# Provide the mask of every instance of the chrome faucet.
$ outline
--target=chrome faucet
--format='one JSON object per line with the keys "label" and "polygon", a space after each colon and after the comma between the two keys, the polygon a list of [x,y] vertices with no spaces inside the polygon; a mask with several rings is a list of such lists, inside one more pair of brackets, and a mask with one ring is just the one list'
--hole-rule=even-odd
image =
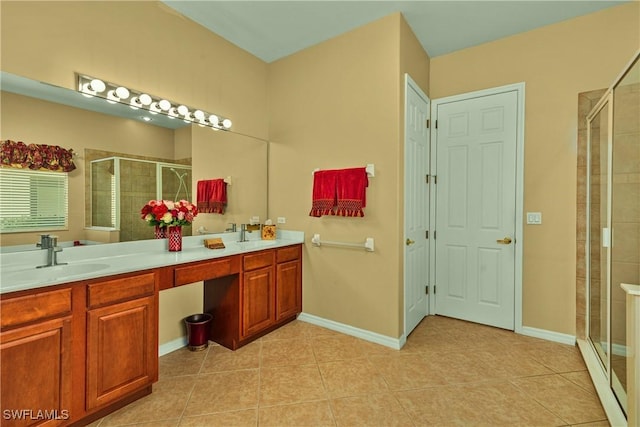
{"label": "chrome faucet", "polygon": [[243,242],[247,241],[246,237],[247,225],[245,224],[241,224],[240,235],[239,242]]}
{"label": "chrome faucet", "polygon": [[229,223],[230,227],[226,229],[225,228],[225,232],[235,232],[237,231],[237,227],[236,223]]}
{"label": "chrome faucet", "polygon": [[39,247],[47,250],[46,265],[37,266],[36,268],[41,268],[53,266],[58,265],[64,265],[68,263],[58,263],[57,258],[58,252],[62,252],[62,248],[57,246],[57,236],[51,236],[47,234],[43,234],[39,243],[35,245]]}

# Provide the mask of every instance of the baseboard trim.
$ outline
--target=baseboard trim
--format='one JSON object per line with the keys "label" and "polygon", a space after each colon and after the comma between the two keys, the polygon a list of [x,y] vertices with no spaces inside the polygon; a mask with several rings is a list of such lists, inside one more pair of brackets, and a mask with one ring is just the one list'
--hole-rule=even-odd
{"label": "baseboard trim", "polygon": [[515,332],[523,335],[555,342],[571,345],[576,345],[576,337],[573,335],[565,334],[557,332],[541,329],[525,326],[524,326],[515,331]]}
{"label": "baseboard trim", "polygon": [[162,356],[172,352],[188,345],[188,339],[186,335],[182,337],[178,338],[168,342],[164,343],[159,346],[159,356]]}
{"label": "baseboard trim", "polygon": [[404,343],[402,342],[404,337],[394,338],[379,334],[369,331],[348,325],[330,320],[306,313],[302,313],[298,316],[298,320],[309,323],[352,336],[371,342],[398,350],[401,348]]}

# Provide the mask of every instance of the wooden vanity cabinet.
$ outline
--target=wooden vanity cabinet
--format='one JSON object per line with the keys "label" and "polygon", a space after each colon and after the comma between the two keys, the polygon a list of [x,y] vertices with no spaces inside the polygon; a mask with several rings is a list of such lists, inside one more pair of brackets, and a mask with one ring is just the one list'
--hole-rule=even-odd
{"label": "wooden vanity cabinet", "polygon": [[210,334],[210,339],[228,348],[234,350],[296,318],[302,308],[301,255],[301,244],[274,249],[270,249],[239,256],[242,261],[239,281],[236,276],[205,281],[204,290],[204,311],[213,314],[213,319]]}
{"label": "wooden vanity cabinet", "polygon": [[1,321],[0,344],[1,376],[0,385],[2,392],[1,406],[3,415],[2,426],[29,426],[33,425],[52,426],[65,424],[71,416],[72,384],[70,372],[72,368],[72,290],[67,288],[0,300]]}
{"label": "wooden vanity cabinet", "polygon": [[243,256],[244,273],[241,285],[242,311],[242,339],[246,339],[259,332],[271,326],[275,323],[275,285],[274,262],[274,251],[266,251],[253,254]]}
{"label": "wooden vanity cabinet", "polygon": [[276,321],[278,322],[289,318],[294,317],[302,311],[302,270],[301,249],[300,245],[277,249],[276,256],[277,261],[276,268]]}
{"label": "wooden vanity cabinet", "polygon": [[152,384],[157,378],[157,314],[155,273],[149,273],[95,283],[87,284],[87,294],[88,306],[87,310],[86,355],[86,409],[91,410],[117,401],[129,394]]}
{"label": "wooden vanity cabinet", "polygon": [[[3,417],[12,410],[17,419],[2,419],[2,426],[51,426],[84,425],[150,393],[158,375],[158,298],[160,290],[204,280],[204,311],[213,314],[210,339],[234,350],[294,319],[301,310],[301,244],[215,259],[111,276],[0,295],[0,385],[2,392],[1,406]],[[36,418],[44,410],[46,419]]]}

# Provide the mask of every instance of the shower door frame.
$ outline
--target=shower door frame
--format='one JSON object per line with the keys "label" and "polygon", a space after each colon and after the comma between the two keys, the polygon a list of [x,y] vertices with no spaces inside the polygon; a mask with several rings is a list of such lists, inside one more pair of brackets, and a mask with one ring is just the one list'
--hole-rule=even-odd
{"label": "shower door frame", "polygon": [[[586,200],[587,209],[586,222],[587,239],[585,244],[586,290],[585,341],[577,340],[593,382],[610,422],[614,425],[621,425],[626,424],[626,415],[628,411],[627,393],[613,371],[611,361],[613,347],[612,342],[611,309],[612,260],[611,249],[613,245],[612,209],[613,201],[613,161],[614,123],[615,113],[614,108],[615,90],[640,58],[640,51],[637,51],[621,72],[592,109],[587,116],[587,172],[586,183],[587,187]],[[607,346],[607,366],[604,366],[590,336],[591,291],[590,287],[591,271],[590,267],[591,235],[591,218],[590,214],[591,194],[591,121],[601,110],[605,105],[609,105],[607,131],[607,227],[609,231],[609,245],[607,249]],[[625,395],[623,400],[616,392]]]}
{"label": "shower door frame", "polygon": [[[587,235],[585,252],[587,297],[586,306],[586,340],[594,353],[607,380],[607,386],[613,389],[611,381],[611,353],[612,349],[611,332],[611,253],[612,231],[612,217],[611,213],[612,199],[613,131],[613,90],[609,89],[602,97],[587,116],[587,175],[586,179],[587,193],[586,203],[587,207],[586,224]],[[592,309],[591,286],[592,271],[591,266],[591,203],[592,199],[591,190],[592,129],[591,125],[594,118],[598,116],[606,106],[607,108],[607,129],[606,136],[607,153],[606,176],[607,182],[606,189],[607,193],[605,201],[601,199],[599,203],[606,202],[607,206],[606,215],[606,228],[608,236],[608,242],[605,247],[602,243],[602,236],[600,241],[601,249],[606,249],[606,352],[603,356],[591,338],[591,317]],[[604,355],[606,359],[606,364],[602,361]],[[621,406],[626,407],[621,401]],[[603,298],[601,294],[599,301]]]}

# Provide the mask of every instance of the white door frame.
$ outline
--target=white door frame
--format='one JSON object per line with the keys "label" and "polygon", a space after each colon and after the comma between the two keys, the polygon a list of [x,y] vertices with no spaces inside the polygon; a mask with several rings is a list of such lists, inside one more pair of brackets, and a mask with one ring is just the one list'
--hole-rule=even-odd
{"label": "white door frame", "polygon": [[[431,103],[430,99],[408,73],[405,73],[404,96],[404,107],[405,111],[404,124],[404,135],[403,148],[406,147],[407,139],[407,126],[406,108],[409,88],[413,89],[428,105],[429,109],[428,114],[431,114]],[[400,348],[405,344],[407,336],[407,326],[408,308],[406,303],[407,287],[406,250],[406,245],[402,241],[403,261],[403,332],[401,337]],[[432,307],[430,294],[427,294],[427,301],[426,314],[428,315],[432,312],[431,307]],[[403,228],[402,232],[404,237],[406,222],[406,211],[404,210]],[[431,212],[427,212],[429,226],[427,227],[431,228]],[[406,170],[404,170],[403,187],[406,189]],[[429,282],[430,278],[430,273],[428,273],[427,282],[427,286],[431,287]],[[427,252],[431,251],[431,247],[427,241]],[[431,183],[429,183],[430,194],[431,192]],[[406,190],[405,192],[403,197],[406,197]],[[432,203],[430,198],[429,203]],[[429,262],[427,259],[425,262]]]}
{"label": "white door frame", "polygon": [[[516,141],[516,211],[514,244],[515,242],[515,259],[514,330],[518,333],[523,333],[522,316],[522,266],[523,254],[524,182],[524,146],[525,104],[525,82],[513,84],[466,93],[432,100],[431,105],[431,123],[435,123],[439,104],[464,100],[507,92],[517,91],[517,109],[516,118],[517,122]],[[431,126],[431,175],[437,175],[437,135],[435,126]],[[436,262],[436,247],[434,239],[430,239],[430,279],[430,284],[435,284]],[[436,218],[436,202],[437,184],[432,188],[430,204],[431,208],[430,219]],[[435,314],[435,303],[435,298],[429,298],[429,312]]]}

